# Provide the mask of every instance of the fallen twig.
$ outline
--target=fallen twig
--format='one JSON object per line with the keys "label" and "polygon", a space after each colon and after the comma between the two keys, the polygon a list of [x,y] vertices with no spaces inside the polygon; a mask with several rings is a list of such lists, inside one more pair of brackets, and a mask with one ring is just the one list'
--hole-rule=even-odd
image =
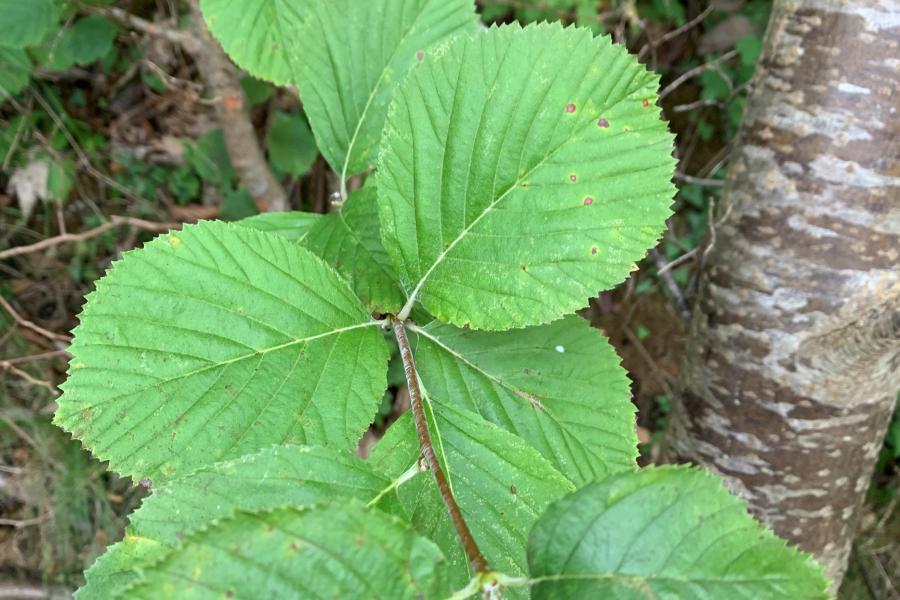
{"label": "fallen twig", "polygon": [[112,216],[109,221],[94,228],[80,233],[68,233],[49,238],[33,244],[11,248],[0,252],[0,261],[16,256],[37,252],[63,243],[83,241],[93,238],[121,225],[128,225],[142,229],[146,231],[163,232],[179,228],[182,224],[176,223],[153,222],[132,217]]}
{"label": "fallen twig", "polygon": [[56,341],[71,342],[72,337],[62,334],[54,333],[39,326],[21,316],[6,300],[1,294],[0,297],[0,306],[6,310],[17,324],[31,330],[48,339]]}

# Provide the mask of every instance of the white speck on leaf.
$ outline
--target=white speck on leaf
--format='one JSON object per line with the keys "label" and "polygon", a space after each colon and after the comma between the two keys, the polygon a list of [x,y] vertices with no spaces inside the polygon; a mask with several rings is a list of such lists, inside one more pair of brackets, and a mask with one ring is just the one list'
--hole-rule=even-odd
{"label": "white speck on leaf", "polygon": [[565,351],[565,347],[561,345],[557,345],[555,348],[556,351],[560,353],[564,353]]}

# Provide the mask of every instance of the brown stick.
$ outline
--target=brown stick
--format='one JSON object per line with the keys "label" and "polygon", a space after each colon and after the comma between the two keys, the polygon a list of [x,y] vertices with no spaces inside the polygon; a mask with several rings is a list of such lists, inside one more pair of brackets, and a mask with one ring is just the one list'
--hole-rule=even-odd
{"label": "brown stick", "polygon": [[147,231],[162,232],[177,228],[182,224],[153,222],[132,217],[112,216],[109,221],[94,228],[80,233],[67,233],[40,241],[33,244],[11,248],[0,253],[0,261],[16,256],[37,252],[62,243],[84,241],[95,237],[120,225],[130,225]]}
{"label": "brown stick", "polygon": [[102,15],[122,23],[138,31],[150,35],[164,38],[172,42],[186,46],[199,44],[199,41],[187,32],[162,26],[136,16],[120,8],[114,7],[92,7],[81,4],[81,8],[95,14]]}
{"label": "brown stick", "polygon": [[16,312],[14,308],[0,294],[0,306],[8,312],[15,322],[21,326],[31,330],[40,335],[54,341],[71,342],[72,338],[66,335],[54,333],[39,326],[24,318]]}
{"label": "brown stick", "polygon": [[476,573],[489,573],[489,567],[474,538],[456,501],[445,474],[435,453],[432,443],[422,402],[421,390],[412,351],[402,321],[392,319],[391,323],[398,343],[408,385],[413,419],[422,454],[432,473],[438,489],[471,566]]}

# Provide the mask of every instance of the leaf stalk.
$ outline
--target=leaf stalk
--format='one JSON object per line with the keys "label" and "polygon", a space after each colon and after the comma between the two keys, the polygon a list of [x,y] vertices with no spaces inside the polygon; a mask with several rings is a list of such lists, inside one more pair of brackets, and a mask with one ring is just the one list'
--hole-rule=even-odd
{"label": "leaf stalk", "polygon": [[480,574],[489,573],[490,569],[468,526],[456,501],[449,483],[434,450],[423,405],[421,389],[414,359],[405,328],[405,321],[392,317],[391,322],[395,337],[399,345],[400,353],[409,390],[411,410],[422,455],[432,474],[449,516],[459,538],[473,571]]}

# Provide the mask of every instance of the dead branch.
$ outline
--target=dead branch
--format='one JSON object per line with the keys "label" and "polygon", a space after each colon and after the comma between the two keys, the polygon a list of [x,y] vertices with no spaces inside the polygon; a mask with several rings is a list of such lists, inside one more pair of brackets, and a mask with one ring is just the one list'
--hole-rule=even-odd
{"label": "dead branch", "polygon": [[33,244],[11,248],[0,253],[0,260],[5,260],[12,257],[37,252],[63,243],[83,241],[93,238],[121,225],[129,225],[146,231],[157,232],[164,232],[181,227],[181,223],[169,223],[153,222],[132,217],[112,216],[109,221],[94,228],[80,233],[68,233],[49,238]]}
{"label": "dead branch", "polygon": [[62,334],[58,334],[47,330],[22,317],[6,300],[1,294],[0,297],[0,306],[6,310],[17,324],[33,331],[44,337],[54,341],[71,342],[72,337]]}

